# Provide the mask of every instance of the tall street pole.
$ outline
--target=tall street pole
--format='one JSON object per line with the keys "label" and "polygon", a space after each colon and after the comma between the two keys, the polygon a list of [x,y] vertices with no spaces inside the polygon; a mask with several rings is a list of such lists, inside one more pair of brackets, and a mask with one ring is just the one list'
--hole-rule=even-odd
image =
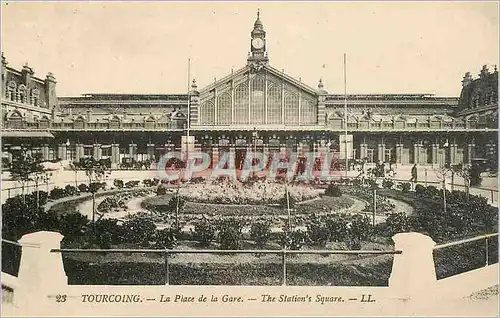
{"label": "tall street pole", "polygon": [[344,116],[345,122],[344,126],[345,130],[345,176],[347,179],[348,175],[348,148],[347,150],[348,140],[347,142],[348,130],[347,132],[348,127],[347,118],[348,120],[347,113],[347,89],[346,68],[346,55],[344,52]]}

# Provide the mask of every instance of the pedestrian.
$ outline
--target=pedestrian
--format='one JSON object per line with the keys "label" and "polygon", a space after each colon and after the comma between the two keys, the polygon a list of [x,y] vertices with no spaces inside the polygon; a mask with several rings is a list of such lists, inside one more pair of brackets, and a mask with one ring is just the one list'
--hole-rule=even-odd
{"label": "pedestrian", "polygon": [[410,181],[412,184],[412,190],[414,190],[415,186],[415,185],[417,182],[417,164],[414,164],[414,165],[411,170],[411,177]]}

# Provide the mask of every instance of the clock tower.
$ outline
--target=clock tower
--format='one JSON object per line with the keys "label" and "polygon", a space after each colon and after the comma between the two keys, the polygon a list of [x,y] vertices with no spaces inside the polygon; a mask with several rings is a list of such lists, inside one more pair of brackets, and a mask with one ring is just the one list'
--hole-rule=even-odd
{"label": "clock tower", "polygon": [[248,57],[247,61],[250,66],[254,68],[260,69],[264,66],[267,65],[269,60],[266,49],[266,33],[264,29],[263,25],[260,19],[260,13],[258,10],[257,14],[257,18],[254,24],[254,27],[251,33],[251,50]]}

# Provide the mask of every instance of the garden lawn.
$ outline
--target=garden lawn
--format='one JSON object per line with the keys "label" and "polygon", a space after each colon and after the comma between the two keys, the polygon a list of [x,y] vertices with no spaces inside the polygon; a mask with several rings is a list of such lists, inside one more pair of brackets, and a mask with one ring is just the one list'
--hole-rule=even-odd
{"label": "garden lawn", "polygon": [[[177,285],[282,285],[282,266],[280,254],[270,255],[259,254],[257,249],[255,254],[222,255],[208,254],[179,254],[169,257],[169,270],[170,284]],[[317,286],[328,286],[332,285],[347,286],[387,286],[388,279],[392,268],[393,255],[329,255],[289,255],[286,260],[287,280],[287,285]],[[112,253],[86,254],[65,253],[63,256],[65,268],[70,284],[87,284],[134,285],[149,284],[160,285],[165,284],[165,271],[163,256],[150,254]],[[384,249],[389,248],[386,244],[366,243],[363,249]],[[198,248],[195,242],[184,241],[177,249],[189,249]],[[333,242],[329,249],[336,248]]]}

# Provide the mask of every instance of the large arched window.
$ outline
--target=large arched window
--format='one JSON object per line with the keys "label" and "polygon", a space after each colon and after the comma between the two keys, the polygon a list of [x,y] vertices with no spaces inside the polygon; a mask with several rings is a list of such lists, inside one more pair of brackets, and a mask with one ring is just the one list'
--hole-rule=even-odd
{"label": "large arched window", "polygon": [[213,100],[210,100],[202,104],[200,116],[200,120],[202,124],[206,124],[213,125],[215,122],[215,106]]}
{"label": "large arched window", "polygon": [[248,88],[248,83],[243,83],[238,86],[235,90],[234,103],[234,123],[239,124],[248,124],[249,118],[249,114],[248,112],[249,108],[248,93],[249,95]]}
{"label": "large arched window", "polygon": [[17,110],[13,112],[7,117],[7,124],[8,128],[12,128],[17,129],[23,128],[23,118],[22,114],[18,111]]}
{"label": "large arched window", "polygon": [[268,124],[282,124],[282,90],[281,85],[277,84],[272,84],[268,89]]}
{"label": "large arched window", "polygon": [[285,124],[298,124],[298,114],[299,116],[298,107],[298,95],[296,94],[288,94],[285,98],[284,104],[285,112]]}
{"label": "large arched window", "polygon": [[217,123],[223,125],[231,124],[232,117],[231,102],[231,98],[230,94],[226,93],[224,93],[219,96],[217,101],[218,103],[217,105],[218,109],[217,120],[218,118]]}
{"label": "large arched window", "polygon": [[261,76],[257,76],[252,80],[251,91],[252,89],[251,98],[251,122],[255,124],[265,124],[265,78]]}
{"label": "large arched window", "polygon": [[301,104],[301,124],[315,124],[317,121],[317,111],[316,107],[313,102],[307,99],[303,98],[302,97]]}

